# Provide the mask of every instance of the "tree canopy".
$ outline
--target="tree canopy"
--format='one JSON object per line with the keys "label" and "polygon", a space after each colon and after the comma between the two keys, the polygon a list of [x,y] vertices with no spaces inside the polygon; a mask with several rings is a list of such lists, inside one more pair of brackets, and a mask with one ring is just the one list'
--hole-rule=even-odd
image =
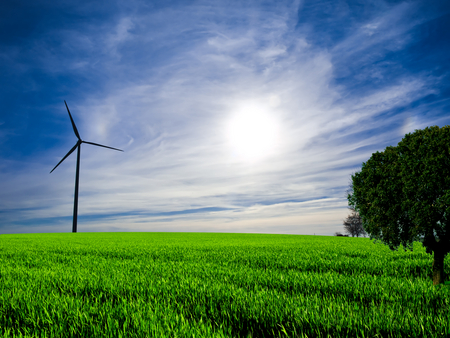
{"label": "tree canopy", "polygon": [[450,234],[448,220],[450,213],[450,125],[442,128],[434,126],[408,134],[400,141],[396,147],[390,146],[383,151],[374,153],[368,161],[362,164],[362,170],[352,175],[353,191],[347,196],[349,203],[361,216],[364,228],[369,235],[371,239],[380,240],[394,250],[401,245],[406,249],[412,249],[413,241],[422,241],[428,253],[434,252],[433,279],[434,284],[443,283],[444,279],[443,265],[444,257],[450,250]]}

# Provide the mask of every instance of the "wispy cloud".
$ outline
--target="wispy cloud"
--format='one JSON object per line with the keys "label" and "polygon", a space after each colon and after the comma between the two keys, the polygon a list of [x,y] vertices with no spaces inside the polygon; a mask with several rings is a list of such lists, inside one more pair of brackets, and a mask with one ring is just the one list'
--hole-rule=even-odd
{"label": "wispy cloud", "polygon": [[[44,231],[69,231],[75,166],[74,154],[49,176],[51,169],[76,142],[62,99],[66,99],[83,139],[124,149],[124,154],[83,144],[81,152],[80,205],[80,231],[120,230],[125,231],[215,231],[330,234],[342,229],[342,221],[347,215],[345,194],[349,177],[373,152],[398,143],[405,133],[431,125],[449,123],[441,114],[449,98],[440,96],[446,77],[405,68],[399,55],[411,45],[419,43],[414,29],[439,15],[433,11],[421,16],[419,3],[404,2],[394,6],[382,2],[377,8],[367,7],[369,13],[356,17],[351,6],[342,6],[325,20],[316,14],[322,10],[300,3],[281,2],[244,4],[220,2],[197,2],[157,8],[135,2],[120,12],[108,12],[104,20],[76,12],[85,19],[48,27],[22,44],[10,47],[2,57],[33,80],[32,69],[46,75],[45,88],[64,86],[42,104],[52,122],[44,128],[53,141],[47,140],[48,148],[28,155],[23,164],[11,154],[8,168],[1,166],[0,174],[4,186],[0,193],[1,226],[8,231],[27,231],[30,222],[46,219],[50,227]],[[253,116],[265,116],[278,128],[269,151],[251,161],[241,156],[242,149],[233,147],[227,134],[231,121],[247,111],[253,111]],[[347,21],[349,25],[336,36],[328,32]],[[20,55],[25,62],[13,61],[12,55]]]}

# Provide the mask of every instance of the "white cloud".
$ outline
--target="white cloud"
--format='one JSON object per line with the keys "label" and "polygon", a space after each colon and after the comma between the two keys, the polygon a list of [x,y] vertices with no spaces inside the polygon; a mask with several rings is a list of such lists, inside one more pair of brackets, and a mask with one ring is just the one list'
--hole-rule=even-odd
{"label": "white cloud", "polygon": [[[70,42],[69,51],[83,44],[84,52],[96,54],[99,69],[109,74],[102,91],[84,95],[84,99],[68,104],[84,140],[124,149],[124,153],[86,145],[81,146],[80,215],[113,215],[103,220],[86,221],[84,229],[152,230],[310,233],[332,234],[342,228],[342,220],[347,214],[345,197],[349,175],[376,150],[382,150],[393,141],[400,142],[401,136],[389,129],[402,117],[394,116],[378,119],[379,114],[403,106],[434,92],[433,80],[421,75],[408,74],[387,85],[361,90],[359,97],[347,95],[344,86],[336,84],[336,64],[367,62],[357,53],[364,52],[367,56],[380,45],[402,48],[409,39],[408,31],[415,23],[408,24],[406,19],[412,5],[404,3],[361,24],[334,48],[327,50],[315,46],[313,39],[307,39],[296,30],[296,7],[282,5],[267,9],[254,5],[242,9],[206,4],[193,8],[187,6],[161,9],[148,13],[136,12],[114,22],[105,37],[105,28],[96,33],[93,27]],[[43,163],[26,176],[30,191],[15,191],[14,187],[26,174],[10,177],[7,189],[0,192],[0,209],[27,208],[43,208],[39,211],[26,211],[21,218],[71,216],[75,165],[74,154],[50,176],[43,178]],[[277,127],[277,150],[252,162],[242,160],[233,154],[226,136],[228,123],[245,102],[250,102],[265,112]],[[155,214],[209,207],[228,208],[232,210],[186,214],[151,216]],[[50,170],[71,146],[53,152],[46,160]],[[95,62],[91,59],[83,63],[79,58],[59,64],[71,64],[79,70]],[[78,32],[67,30],[63,34],[73,38]],[[33,197],[23,201],[19,199],[25,192]],[[368,134],[378,128],[387,130]],[[68,140],[76,138],[71,134],[65,136]],[[373,77],[383,77],[373,70]]]}

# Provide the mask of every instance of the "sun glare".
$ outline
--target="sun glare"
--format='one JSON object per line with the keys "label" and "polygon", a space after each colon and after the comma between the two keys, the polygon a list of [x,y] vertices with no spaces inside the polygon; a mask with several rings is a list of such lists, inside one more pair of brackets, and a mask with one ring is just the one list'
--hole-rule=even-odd
{"label": "sun glare", "polygon": [[227,137],[234,156],[246,161],[253,161],[261,159],[273,153],[277,145],[278,133],[278,125],[275,118],[268,108],[255,104],[246,104],[237,109],[235,113],[229,122],[227,130]]}

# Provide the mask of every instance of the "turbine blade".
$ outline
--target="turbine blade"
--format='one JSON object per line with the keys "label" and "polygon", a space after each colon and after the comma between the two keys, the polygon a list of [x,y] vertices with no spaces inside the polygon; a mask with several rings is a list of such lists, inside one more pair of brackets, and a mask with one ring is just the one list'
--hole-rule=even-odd
{"label": "turbine blade", "polygon": [[70,118],[73,128],[75,134],[80,141],[81,139],[77,129],[74,121],[72,117],[67,104],[65,100],[64,101],[69,114]]}
{"label": "turbine blade", "polygon": [[116,148],[115,148],[103,145],[90,142],[84,141],[81,142],[84,143],[93,145],[107,148],[119,151],[123,151],[122,152],[124,151]]}
{"label": "turbine blade", "polygon": [[54,167],[50,173],[54,171],[70,154],[82,143],[79,140],[74,147],[68,152],[58,164]]}

